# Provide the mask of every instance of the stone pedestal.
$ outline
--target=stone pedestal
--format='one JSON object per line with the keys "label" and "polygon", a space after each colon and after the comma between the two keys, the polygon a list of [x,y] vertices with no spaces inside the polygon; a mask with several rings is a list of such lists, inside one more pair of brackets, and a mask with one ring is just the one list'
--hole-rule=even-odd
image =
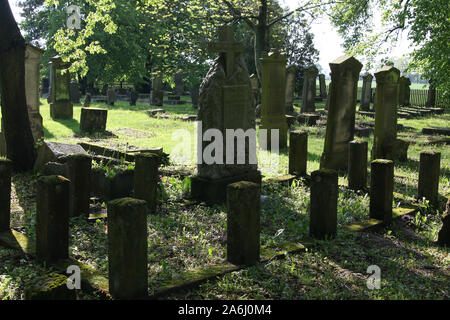
{"label": "stone pedestal", "polygon": [[372,90],[371,85],[372,87],[373,76],[370,74],[366,74],[363,78],[363,84],[361,96],[361,100],[360,104],[359,111],[370,111],[370,107]]}
{"label": "stone pedestal", "polygon": [[11,190],[11,182],[12,170],[13,166],[11,161],[7,159],[0,159],[0,232],[10,230],[10,224]]}
{"label": "stone pedestal", "polygon": [[337,211],[338,189],[338,176],[336,171],[327,169],[322,169],[311,173],[311,194],[310,198],[311,202],[310,207],[310,236],[317,239],[324,239],[334,237],[337,231]]}
{"label": "stone pedestal", "polygon": [[137,155],[136,156],[136,162],[134,178],[134,197],[138,199],[145,200],[148,208],[151,213],[155,213],[157,204],[157,190],[159,178],[158,175],[158,167],[160,162],[160,158],[157,154],[151,153],[142,153]]}
{"label": "stone pedestal", "polygon": [[366,141],[354,140],[349,143],[348,173],[348,187],[353,190],[361,190],[366,188],[367,178],[368,144]]}
{"label": "stone pedestal", "polygon": [[148,260],[147,249],[148,245],[147,232],[147,206],[145,201],[131,198],[122,198],[108,202],[108,257],[109,279],[109,291],[114,299],[137,299],[146,297],[148,294]]}
{"label": "stone pedestal", "polygon": [[439,203],[438,201],[439,191],[440,162],[441,154],[440,152],[428,151],[424,151],[420,153],[419,179],[418,184],[418,198],[420,199],[424,198],[428,200],[433,207],[437,208]]}
{"label": "stone pedestal", "polygon": [[318,73],[318,69],[313,65],[305,70],[304,75],[303,87],[302,94],[302,100],[301,113],[315,112],[315,105],[316,85],[316,81]]}
{"label": "stone pedestal", "polygon": [[69,223],[70,201],[70,181],[62,176],[43,176],[37,180],[36,211],[36,256],[38,260],[49,263],[54,262],[60,259],[67,259],[69,255]]}
{"label": "stone pedestal", "polygon": [[300,176],[305,176],[307,173],[307,161],[308,153],[307,149],[308,141],[308,133],[299,131],[290,131],[289,148],[289,174]]}
{"label": "stone pedestal", "polygon": [[357,89],[359,73],[362,68],[362,64],[353,57],[347,56],[343,56],[330,63],[331,73],[331,82],[329,92],[329,101],[326,133],[324,146],[324,150],[321,157],[320,168],[326,168],[336,170],[346,170],[348,163],[348,143],[354,139]]}
{"label": "stone pedestal", "polygon": [[260,185],[245,181],[240,181],[227,186],[227,261],[237,265],[250,265],[259,262],[260,256]]}
{"label": "stone pedestal", "polygon": [[70,75],[68,71],[69,65],[63,62],[61,56],[56,56],[51,59],[50,64],[50,94],[48,98],[48,101],[50,105],[50,114],[53,119],[73,119],[73,106],[70,100]]}
{"label": "stone pedestal", "polygon": [[394,188],[394,165],[393,161],[384,159],[376,159],[371,162],[371,171],[370,194],[370,218],[381,220],[389,224],[392,220],[393,186]]}
{"label": "stone pedestal", "polygon": [[[279,147],[284,149],[287,145],[287,125],[285,117],[285,111],[286,69],[286,58],[278,52],[272,52],[261,59],[262,71],[262,98],[261,121],[260,129],[267,129],[268,135],[266,136],[271,137],[271,130],[279,130]],[[267,148],[271,149],[270,143],[271,139],[267,139]]]}
{"label": "stone pedestal", "polygon": [[81,108],[80,125],[80,130],[84,132],[102,132],[106,130],[106,127],[108,110],[104,109],[96,108],[85,108]]}

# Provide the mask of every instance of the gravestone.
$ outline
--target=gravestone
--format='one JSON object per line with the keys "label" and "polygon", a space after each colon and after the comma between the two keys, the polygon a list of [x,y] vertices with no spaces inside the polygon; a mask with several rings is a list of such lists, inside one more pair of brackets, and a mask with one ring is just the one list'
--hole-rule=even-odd
{"label": "gravestone", "polygon": [[393,161],[384,159],[376,159],[371,162],[370,197],[369,214],[370,218],[381,220],[389,224],[392,220],[392,205],[393,199],[394,177],[394,165]]}
{"label": "gravestone", "polygon": [[102,132],[106,130],[106,127],[108,111],[107,109],[93,108],[87,108],[81,107],[80,126],[80,130],[84,132]]}
{"label": "gravestone", "polygon": [[287,133],[288,129],[285,116],[286,112],[285,104],[286,90],[286,58],[278,52],[270,52],[261,58],[262,78],[262,96],[261,119],[261,124],[260,129],[267,129],[267,140],[265,145],[268,151],[271,149],[271,140],[272,130],[279,130],[279,148],[285,148],[287,145]]}
{"label": "gravestone", "polygon": [[138,96],[137,92],[133,90],[133,91],[130,92],[130,106],[136,106],[136,101],[137,103]]}
{"label": "gravestone", "polygon": [[11,161],[7,159],[0,158],[0,232],[4,231],[8,231],[10,228],[10,219],[11,197],[11,178],[13,166]]}
{"label": "gravestone", "polygon": [[80,85],[76,82],[71,82],[70,85],[70,99],[73,104],[79,104],[80,102],[81,94],[79,86]]}
{"label": "gravestone", "polygon": [[83,107],[88,108],[86,107],[90,107],[91,101],[92,98],[90,93],[89,92],[87,93],[86,94],[84,102]]}
{"label": "gravestone", "polygon": [[443,225],[438,235],[438,244],[442,246],[445,246],[450,247],[450,196],[446,204],[446,210],[443,215],[442,218]]}
{"label": "gravestone", "polygon": [[157,190],[159,178],[158,175],[158,169],[160,158],[157,154],[153,153],[143,153],[136,155],[135,161],[134,186],[134,197],[138,199],[145,200],[148,208],[151,213],[155,213],[157,205]]}
{"label": "gravestone", "polygon": [[399,79],[398,105],[401,106],[409,106],[410,94],[410,88],[411,82],[409,78],[402,76]]}
{"label": "gravestone", "polygon": [[48,262],[54,262],[61,259],[67,259],[69,256],[69,223],[70,201],[70,181],[63,176],[44,176],[39,178],[37,182],[36,207],[36,256],[38,260]]}
{"label": "gravestone", "polygon": [[308,136],[308,132],[296,131],[290,131],[289,148],[289,174],[299,176],[306,176],[307,172],[307,158],[308,154],[307,150]]}
{"label": "gravestone", "polygon": [[359,111],[370,111],[370,107],[372,90],[371,86],[372,84],[373,77],[371,74],[367,74],[363,76],[363,84],[361,96],[361,100],[360,104]]}
{"label": "gravestone", "polygon": [[50,82],[48,78],[43,78],[41,82],[41,88],[40,90],[41,94],[41,98],[47,98],[49,94],[49,88]]}
{"label": "gravestone", "polygon": [[73,119],[73,106],[70,100],[70,75],[68,71],[69,64],[64,62],[60,56],[56,56],[51,58],[50,65],[50,93],[48,99],[50,106],[50,114],[53,119]]}
{"label": "gravestone", "polygon": [[107,93],[107,98],[106,96],[107,101],[106,101],[108,105],[113,106],[115,106],[114,105],[116,98],[115,90],[111,88],[108,88]]}
{"label": "gravestone", "polygon": [[293,65],[291,65],[286,68],[286,83],[285,98],[286,108],[285,113],[288,114],[292,114],[294,113],[294,109],[293,105],[294,99],[295,83],[297,67]]}
{"label": "gravestone", "polygon": [[39,82],[41,57],[44,51],[34,46],[27,44],[25,54],[25,90],[28,113],[32,133],[35,143],[44,138],[43,124],[43,120],[40,114]]}
{"label": "gravestone", "polygon": [[328,97],[329,101],[326,133],[324,146],[324,150],[321,157],[320,168],[326,168],[336,170],[346,170],[348,163],[348,143],[354,139],[355,125],[355,119],[357,92],[359,73],[362,68],[362,64],[352,56],[343,56],[330,63],[331,73],[331,81]]}
{"label": "gravestone", "polygon": [[39,147],[37,152],[38,154],[34,167],[34,170],[39,171],[46,163],[51,162],[58,162],[60,158],[69,155],[78,154],[82,154],[89,155],[80,145],[67,144],[52,142],[44,141]]}
{"label": "gravestone", "polygon": [[252,74],[250,77],[251,85],[254,98],[254,107],[255,107],[261,104],[261,92],[259,86],[259,82],[258,78],[256,74]]}
{"label": "gravestone", "polygon": [[[233,26],[224,26],[219,29],[219,42],[210,43],[209,50],[219,52],[220,56],[216,58],[201,85],[200,89],[197,136],[198,140],[197,151],[197,175],[191,178],[191,192],[193,197],[205,200],[211,203],[225,202],[226,198],[226,186],[231,183],[242,181],[250,181],[261,184],[261,174],[257,169],[256,148],[255,117],[252,99],[252,91],[248,72],[242,52],[242,45],[234,41]],[[246,147],[238,150],[234,144],[233,149],[228,151],[229,155],[234,157],[227,162],[227,143],[235,144],[235,136],[227,137],[226,129],[240,130],[249,133],[248,138],[240,143]],[[206,140],[204,136],[205,132],[217,134],[213,143]],[[212,155],[213,146],[216,153],[213,161],[206,156]]]}
{"label": "gravestone", "polygon": [[152,89],[150,97],[150,105],[157,106],[162,106],[163,104],[163,94],[164,96],[163,87],[162,76],[160,70],[157,68],[153,68],[152,71],[153,76],[152,83]]}
{"label": "gravestone", "polygon": [[426,103],[426,107],[430,108],[435,107],[436,99],[436,89],[434,86],[433,80],[431,79],[430,78],[429,83],[428,95]]}
{"label": "gravestone", "polygon": [[405,160],[409,143],[397,138],[397,119],[398,97],[398,83],[400,75],[400,71],[394,67],[386,66],[375,74],[377,84],[376,99],[376,107],[375,124],[374,139],[372,151],[372,159],[388,159],[392,160],[396,159]]}
{"label": "gravestone", "polygon": [[348,185],[349,189],[354,190],[362,190],[366,188],[367,178],[368,145],[367,141],[355,140],[349,142],[348,172]]}
{"label": "gravestone", "polygon": [[192,103],[192,105],[194,109],[198,109],[199,91],[200,86],[198,85],[194,85],[196,86],[191,87],[190,91],[190,95]]}
{"label": "gravestone", "polygon": [[318,69],[314,66],[312,66],[306,69],[305,68],[304,76],[302,94],[302,100],[301,113],[315,112],[315,107],[316,85],[316,81],[318,73]]}
{"label": "gravestone", "polygon": [[424,198],[429,201],[430,205],[435,208],[437,208],[439,204],[439,199],[438,201],[439,193],[440,163],[441,153],[433,151],[422,151],[420,154],[419,177],[418,186],[418,197],[420,200]]}
{"label": "gravestone", "polygon": [[326,86],[325,75],[323,74],[319,74],[319,81],[320,97],[324,99],[328,98],[327,97],[327,90]]}
{"label": "gravestone", "polygon": [[182,96],[184,93],[183,79],[183,75],[181,71],[175,74],[175,80],[174,78],[175,86],[175,94],[179,96]]}

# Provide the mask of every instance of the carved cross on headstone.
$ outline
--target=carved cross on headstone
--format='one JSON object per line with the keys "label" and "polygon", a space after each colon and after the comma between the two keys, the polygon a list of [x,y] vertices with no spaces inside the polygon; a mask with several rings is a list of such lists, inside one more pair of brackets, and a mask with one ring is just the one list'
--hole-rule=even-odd
{"label": "carved cross on headstone", "polygon": [[219,41],[209,44],[208,49],[214,52],[225,53],[226,74],[229,78],[233,72],[235,63],[234,59],[235,57],[235,53],[239,53],[243,51],[243,46],[239,43],[234,40],[234,27],[230,25],[226,25],[219,28]]}

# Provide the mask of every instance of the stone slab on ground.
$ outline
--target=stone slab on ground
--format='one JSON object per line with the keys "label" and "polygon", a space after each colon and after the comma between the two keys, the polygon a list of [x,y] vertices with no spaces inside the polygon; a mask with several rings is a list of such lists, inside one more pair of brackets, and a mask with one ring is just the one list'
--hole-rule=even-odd
{"label": "stone slab on ground", "polygon": [[163,114],[167,111],[161,108],[156,108],[158,109],[153,109],[147,110],[147,114],[151,117],[155,117],[158,114]]}
{"label": "stone slab on ground", "polygon": [[65,156],[77,154],[81,154],[88,155],[88,154],[83,147],[79,145],[59,143],[53,142],[43,142],[38,149],[38,155],[34,167],[35,170],[40,170],[46,163],[51,162],[58,162],[58,159]]}
{"label": "stone slab on ground", "polygon": [[450,127],[426,127],[428,128],[423,128],[422,131],[423,134],[432,135],[441,135],[450,136]]}

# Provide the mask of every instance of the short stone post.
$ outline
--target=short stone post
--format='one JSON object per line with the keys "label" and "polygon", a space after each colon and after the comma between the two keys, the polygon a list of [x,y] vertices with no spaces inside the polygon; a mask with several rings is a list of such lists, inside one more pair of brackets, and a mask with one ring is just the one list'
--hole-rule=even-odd
{"label": "short stone post", "polygon": [[136,163],[134,177],[134,196],[135,198],[147,201],[147,206],[152,214],[156,212],[157,198],[158,173],[158,169],[160,158],[157,154],[151,153],[141,153],[136,155],[135,162]]}
{"label": "short stone post", "polygon": [[71,197],[70,206],[70,216],[74,218],[83,214],[85,215],[89,214],[90,204],[91,176],[92,160],[90,156],[82,154],[76,154],[65,157],[59,160],[67,164],[67,171],[69,180],[71,181],[70,190]]}
{"label": "short stone post", "polygon": [[349,149],[348,172],[348,187],[353,190],[361,190],[366,188],[367,176],[368,144],[366,141],[354,140],[349,143]]}
{"label": "short stone post", "polygon": [[289,159],[289,174],[300,176],[305,176],[307,172],[307,157],[308,153],[307,149],[308,139],[308,133],[299,131],[290,131]]}
{"label": "short stone post", "polygon": [[260,185],[246,181],[241,181],[227,185],[227,260],[232,263],[238,265],[249,265],[257,263],[260,259]]}
{"label": "short stone post", "polygon": [[363,77],[363,84],[361,96],[361,100],[360,104],[359,111],[370,111],[371,93],[372,92],[371,88],[373,77],[371,74],[365,74]]}
{"label": "short stone post", "polygon": [[393,198],[394,176],[394,165],[393,161],[384,159],[376,159],[371,162],[371,171],[370,194],[370,218],[382,220],[386,223],[390,223],[392,220],[392,206]]}
{"label": "short stone post", "polygon": [[420,153],[419,177],[418,186],[418,195],[419,199],[426,198],[434,208],[438,206],[439,177],[440,173],[440,163],[441,153],[432,151],[424,151]]}
{"label": "short stone post", "polygon": [[70,180],[63,177],[54,175],[40,177],[37,182],[36,211],[36,256],[39,261],[52,262],[62,259],[67,259],[69,255],[69,223],[70,201]]}
{"label": "short stone post", "polygon": [[304,74],[303,86],[302,95],[302,100],[301,113],[315,112],[315,107],[316,85],[316,81],[318,73],[318,69],[314,66],[305,69]]}
{"label": "short stone post", "polygon": [[148,271],[147,266],[148,262],[147,247],[147,210],[145,201],[131,198],[120,198],[112,201],[108,203],[108,252],[109,274],[109,291],[114,299],[134,299],[146,297],[148,294]]}
{"label": "short stone post", "polygon": [[337,171],[329,169],[323,169],[312,172],[311,176],[310,215],[310,236],[317,239],[324,239],[334,237],[337,231],[337,212],[338,190],[338,178]]}
{"label": "short stone post", "polygon": [[10,229],[10,214],[11,192],[11,187],[12,163],[9,159],[0,159],[0,231],[6,231]]}

